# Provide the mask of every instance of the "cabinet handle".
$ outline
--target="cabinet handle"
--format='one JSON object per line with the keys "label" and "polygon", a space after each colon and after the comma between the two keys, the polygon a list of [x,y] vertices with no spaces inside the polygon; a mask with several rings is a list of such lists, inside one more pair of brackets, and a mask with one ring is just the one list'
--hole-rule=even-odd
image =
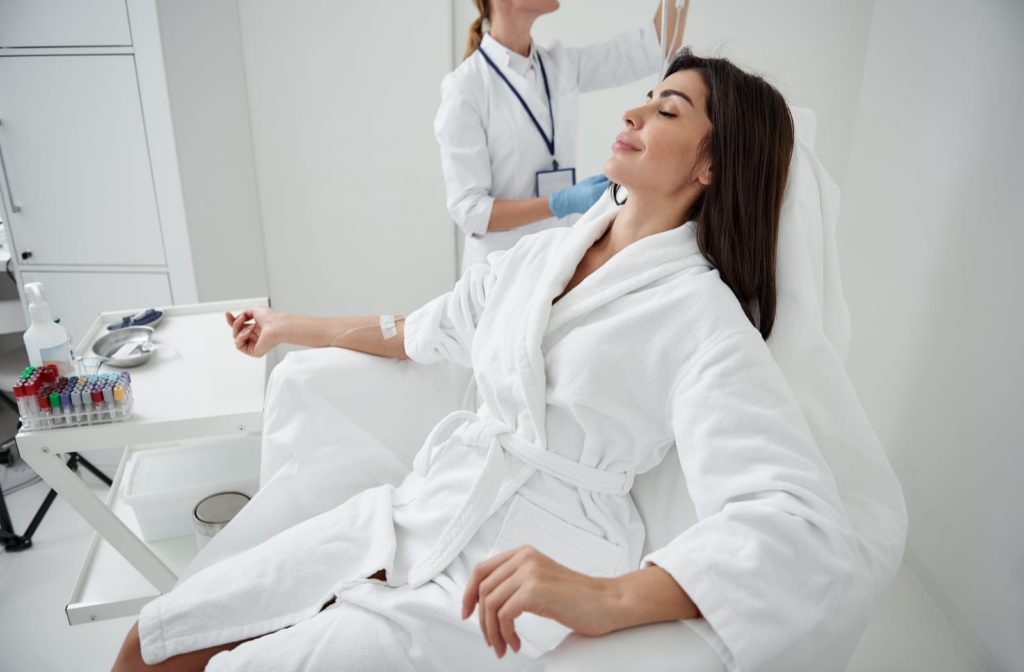
{"label": "cabinet handle", "polygon": [[26,250],[20,254],[21,260],[26,261],[32,257],[32,253],[30,250]]}
{"label": "cabinet handle", "polygon": [[[3,172],[6,187],[11,206],[12,213],[17,213],[21,212],[21,207],[17,204],[11,187],[8,173],[2,149],[2,145],[0,145],[0,172]],[[2,120],[0,120],[0,125],[2,125]]]}

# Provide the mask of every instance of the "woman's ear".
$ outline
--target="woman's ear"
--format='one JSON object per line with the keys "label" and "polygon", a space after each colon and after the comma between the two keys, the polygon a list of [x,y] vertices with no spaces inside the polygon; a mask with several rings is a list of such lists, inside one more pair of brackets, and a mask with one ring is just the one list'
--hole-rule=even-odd
{"label": "woman's ear", "polygon": [[700,184],[706,188],[711,185],[713,173],[711,163],[709,159],[705,158],[698,163],[696,174],[696,179]]}

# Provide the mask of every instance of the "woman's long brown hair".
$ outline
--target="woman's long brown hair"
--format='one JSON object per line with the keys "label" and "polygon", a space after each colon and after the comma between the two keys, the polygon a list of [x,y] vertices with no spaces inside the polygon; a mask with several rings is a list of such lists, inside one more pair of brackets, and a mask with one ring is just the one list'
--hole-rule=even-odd
{"label": "woman's long brown hair", "polygon": [[713,126],[701,149],[710,160],[712,171],[711,183],[686,216],[686,221],[697,220],[696,235],[701,252],[714,266],[741,304],[746,315],[766,341],[772,331],[776,312],[776,254],[781,206],[794,142],[794,130],[791,114],[783,96],[762,78],[743,71],[725,59],[697,57],[685,48],[667,69],[665,77],[686,69],[699,72],[708,90],[706,112]]}
{"label": "woman's long brown hair", "polygon": [[483,38],[483,20],[490,20],[490,0],[474,0],[474,3],[477,8],[480,16],[472,22],[469,29],[466,50],[464,55],[464,59],[469,58],[479,46]]}

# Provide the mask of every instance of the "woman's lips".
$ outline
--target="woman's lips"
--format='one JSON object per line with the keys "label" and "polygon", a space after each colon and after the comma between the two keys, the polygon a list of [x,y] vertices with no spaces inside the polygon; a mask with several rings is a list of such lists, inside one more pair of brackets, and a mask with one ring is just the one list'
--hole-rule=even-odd
{"label": "woman's lips", "polygon": [[612,151],[638,151],[638,148],[632,144],[621,134],[616,137],[616,138],[612,146]]}

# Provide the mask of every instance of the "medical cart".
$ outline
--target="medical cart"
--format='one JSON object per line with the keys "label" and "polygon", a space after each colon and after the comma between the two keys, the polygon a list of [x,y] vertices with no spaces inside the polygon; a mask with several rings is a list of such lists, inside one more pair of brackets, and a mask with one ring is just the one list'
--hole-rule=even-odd
{"label": "medical cart", "polygon": [[[251,358],[236,351],[223,314],[269,304],[266,298],[165,307],[165,320],[154,337],[159,347],[146,365],[130,370],[136,396],[131,420],[106,424],[19,432],[17,442],[21,457],[96,530],[65,611],[71,625],[137,614],[144,604],[172,587],[197,550],[194,537],[188,536],[146,543],[140,538],[137,521],[120,494],[126,466],[133,452],[150,446],[205,438],[256,435],[261,431],[265,385],[268,372],[267,358]],[[124,447],[124,454],[104,502],[65,464],[65,454]],[[89,346],[128,311],[101,313],[76,349],[80,353],[89,353]]]}

